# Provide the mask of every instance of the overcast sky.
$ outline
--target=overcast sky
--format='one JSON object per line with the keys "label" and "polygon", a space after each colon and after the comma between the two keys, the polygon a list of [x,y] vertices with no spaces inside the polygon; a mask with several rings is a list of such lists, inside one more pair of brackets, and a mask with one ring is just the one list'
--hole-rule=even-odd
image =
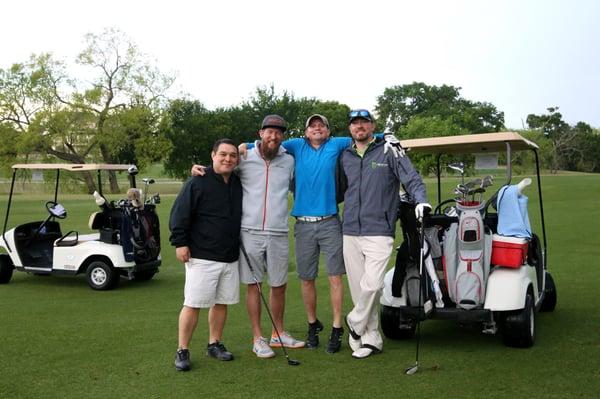
{"label": "overcast sky", "polygon": [[176,92],[185,92],[209,108],[239,104],[253,95],[256,87],[274,85],[277,93],[286,90],[298,96],[338,101],[353,107],[372,108],[384,88],[419,81],[432,85],[448,84],[462,88],[461,95],[469,100],[490,102],[505,113],[506,126],[520,129],[528,113],[545,113],[548,106],[559,106],[565,120],[571,124],[581,120],[600,128],[600,1],[590,0],[498,0],[342,1],[312,0],[291,1],[279,0],[146,1],[84,0],[15,0],[2,3],[0,29],[0,68],[7,68],[13,63],[26,61],[32,53],[51,52],[58,58],[71,62],[84,47],[84,33],[101,33],[104,28],[115,27],[123,31],[166,72],[177,73]]}

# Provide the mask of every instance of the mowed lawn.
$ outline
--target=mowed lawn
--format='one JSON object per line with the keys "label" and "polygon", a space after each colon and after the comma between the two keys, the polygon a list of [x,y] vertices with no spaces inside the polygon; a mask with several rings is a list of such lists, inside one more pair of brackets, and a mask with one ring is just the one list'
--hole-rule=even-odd
{"label": "mowed lawn", "polygon": [[[205,357],[207,339],[206,312],[202,312],[199,325],[191,347],[193,370],[187,373],[175,372],[173,358],[177,343],[177,320],[182,301],[183,266],[175,260],[174,251],[168,244],[168,215],[175,195],[165,195],[159,207],[162,226],[163,264],[160,272],[151,282],[132,282],[122,279],[116,291],[96,292],[88,287],[84,277],[47,277],[15,272],[11,283],[0,286],[0,398],[299,398],[514,398],[576,398],[598,397],[600,390],[600,278],[599,220],[600,175],[543,176],[549,268],[557,284],[558,304],[554,312],[538,314],[536,344],[528,350],[504,347],[499,336],[485,336],[475,327],[440,321],[427,321],[422,326],[419,373],[406,376],[403,370],[415,362],[415,340],[401,341],[385,340],[383,354],[363,360],[353,360],[346,338],[341,352],[331,356],[323,350],[289,350],[290,357],[302,362],[298,367],[289,366],[279,351],[274,359],[257,359],[251,352],[251,334],[242,291],[241,303],[230,308],[223,341],[236,357],[233,362],[221,362]],[[285,328],[302,339],[306,331],[306,321],[298,284],[292,245]],[[88,215],[97,209],[90,195],[70,195],[58,200],[68,209],[68,217],[63,222],[63,231],[76,229],[85,234]],[[37,195],[18,195],[9,228],[19,221],[45,218],[44,203],[53,197]],[[318,280],[319,298],[319,317],[327,326],[320,339],[325,343],[331,326],[331,318],[326,275],[321,275]],[[534,225],[539,226],[535,189],[529,188],[531,220]],[[4,194],[0,199],[0,215],[5,216],[7,198]],[[270,324],[263,311],[263,331],[268,334]],[[349,312],[352,303],[346,294],[344,310]],[[457,180],[449,180],[444,189],[447,194]],[[435,191],[430,191],[430,197],[434,203]]]}

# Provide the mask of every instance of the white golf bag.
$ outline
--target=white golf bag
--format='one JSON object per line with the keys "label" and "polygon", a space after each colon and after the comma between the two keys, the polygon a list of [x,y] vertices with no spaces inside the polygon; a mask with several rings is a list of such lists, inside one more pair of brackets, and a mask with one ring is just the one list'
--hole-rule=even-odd
{"label": "white golf bag", "polygon": [[474,203],[461,204],[457,203],[457,211],[459,215],[459,223],[452,223],[445,233],[443,249],[444,255],[444,269],[448,294],[457,307],[468,310],[481,307],[485,300],[486,285],[490,269],[492,242],[492,235],[484,226],[481,212],[486,204]]}

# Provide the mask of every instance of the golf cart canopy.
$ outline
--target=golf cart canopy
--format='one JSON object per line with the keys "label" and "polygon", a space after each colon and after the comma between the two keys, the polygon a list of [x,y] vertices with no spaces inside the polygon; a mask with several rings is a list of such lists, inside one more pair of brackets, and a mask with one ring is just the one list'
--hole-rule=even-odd
{"label": "golf cart canopy", "polygon": [[487,133],[452,136],[436,137],[416,139],[402,140],[401,143],[402,147],[413,152],[419,152],[435,154],[472,153],[503,152],[507,150],[507,144],[510,144],[510,149],[514,151],[527,150],[537,150],[539,147],[534,143],[526,139],[516,132],[500,132],[496,133]]}
{"label": "golf cart canopy", "polygon": [[133,165],[113,164],[73,164],[51,163],[42,163],[38,164],[16,164],[11,167],[15,170],[20,169],[43,170],[54,170],[59,169],[69,171],[92,171],[103,170],[126,171]]}

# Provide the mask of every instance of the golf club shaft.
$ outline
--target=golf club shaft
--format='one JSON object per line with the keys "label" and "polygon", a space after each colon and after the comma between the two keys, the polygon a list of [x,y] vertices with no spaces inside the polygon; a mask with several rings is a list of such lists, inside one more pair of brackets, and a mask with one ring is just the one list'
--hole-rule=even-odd
{"label": "golf club shaft", "polygon": [[261,285],[258,281],[255,274],[248,255],[240,237],[240,248],[252,275],[252,277],[256,285],[261,298],[263,303],[265,307],[271,322],[274,330],[279,340],[280,345],[285,357],[289,364],[300,364],[294,360],[290,360],[286,349],[282,341],[278,328],[277,328],[273,317],[262,291]]}

